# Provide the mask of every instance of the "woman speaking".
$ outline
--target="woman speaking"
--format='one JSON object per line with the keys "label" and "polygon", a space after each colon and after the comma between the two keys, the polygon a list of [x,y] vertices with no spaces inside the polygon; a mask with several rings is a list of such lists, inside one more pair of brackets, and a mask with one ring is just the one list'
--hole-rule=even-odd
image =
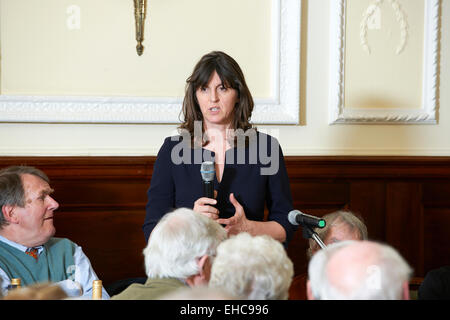
{"label": "woman speaking", "polygon": [[[196,65],[191,75],[187,80],[182,109],[183,121],[179,129],[179,135],[166,138],[157,155],[150,185],[143,229],[147,241],[153,228],[163,215],[176,208],[188,207],[215,220],[224,226],[229,235],[243,232],[247,232],[253,235],[266,234],[287,245],[297,228],[288,222],[288,213],[293,209],[289,181],[281,148],[274,137],[257,131],[250,122],[254,102],[240,67],[234,59],[223,52],[216,51],[204,55]],[[207,160],[210,165],[210,170],[213,174],[211,181],[214,191],[213,196],[205,196],[202,173],[203,165]]]}

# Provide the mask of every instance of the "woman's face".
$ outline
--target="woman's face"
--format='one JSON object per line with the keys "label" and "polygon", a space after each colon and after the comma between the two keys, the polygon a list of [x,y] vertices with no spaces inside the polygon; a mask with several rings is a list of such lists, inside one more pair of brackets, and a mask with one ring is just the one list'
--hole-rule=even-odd
{"label": "woman's face", "polygon": [[223,84],[219,76],[215,70],[211,76],[206,86],[200,87],[196,90],[196,95],[203,117],[205,128],[210,128],[219,125],[228,126],[234,118],[234,109],[237,102],[239,101],[238,96],[238,92],[234,89]]}

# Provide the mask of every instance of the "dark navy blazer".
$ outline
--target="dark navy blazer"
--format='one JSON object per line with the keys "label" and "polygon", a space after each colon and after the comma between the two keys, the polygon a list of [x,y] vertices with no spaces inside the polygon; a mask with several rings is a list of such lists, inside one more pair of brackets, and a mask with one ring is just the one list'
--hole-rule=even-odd
{"label": "dark navy blazer", "polygon": [[[268,220],[278,222],[286,231],[286,241],[283,245],[287,246],[297,228],[289,223],[287,216],[293,208],[289,181],[281,148],[277,140],[269,135],[257,132],[257,139],[253,139],[247,147],[235,147],[228,150],[225,155],[225,164],[221,182],[214,178],[214,189],[218,191],[216,207],[219,211],[219,218],[227,218],[233,216],[235,212],[235,208],[229,200],[229,194],[233,193],[238,201],[244,208],[247,220],[264,221],[264,210],[266,204],[268,211]],[[184,207],[193,208],[195,201],[203,196],[202,179],[200,172],[201,162],[214,159],[214,152],[201,148],[192,148],[184,142],[180,135],[166,138],[157,156],[154,166],[150,187],[147,192],[148,198],[145,221],[143,227],[144,234],[147,242],[151,232],[162,216],[176,208]]]}

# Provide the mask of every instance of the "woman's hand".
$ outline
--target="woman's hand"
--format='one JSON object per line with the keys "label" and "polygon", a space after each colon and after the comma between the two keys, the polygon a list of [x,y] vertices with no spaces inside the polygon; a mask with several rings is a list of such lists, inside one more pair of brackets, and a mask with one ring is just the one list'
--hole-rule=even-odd
{"label": "woman's hand", "polygon": [[[217,220],[219,216],[219,210],[216,208],[212,206],[216,204],[217,204],[217,200],[211,198],[203,197],[198,199],[194,202],[193,212],[194,211],[195,211],[202,214],[207,216],[214,220]],[[216,198],[217,194],[217,192],[215,189],[214,191],[214,195]]]}
{"label": "woman's hand", "polygon": [[236,199],[233,193],[231,193],[229,198],[231,203],[232,203],[236,210],[234,216],[227,219],[218,219],[217,222],[225,226],[225,230],[227,231],[229,235],[237,234],[241,232],[250,232],[250,221],[246,217],[244,209]]}

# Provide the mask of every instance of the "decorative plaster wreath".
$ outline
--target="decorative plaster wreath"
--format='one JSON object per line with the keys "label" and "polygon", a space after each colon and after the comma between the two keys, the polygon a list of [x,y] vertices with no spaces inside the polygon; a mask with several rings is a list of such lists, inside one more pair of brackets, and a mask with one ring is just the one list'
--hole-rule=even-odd
{"label": "decorative plaster wreath", "polygon": [[[393,9],[395,13],[396,19],[400,25],[400,42],[396,49],[396,55],[400,54],[405,48],[408,34],[408,27],[407,20],[406,16],[402,10],[397,0],[387,0],[390,2]],[[363,16],[360,27],[360,38],[361,44],[364,50],[369,54],[371,53],[371,50],[367,40],[368,21],[373,15],[377,9],[379,10],[383,0],[376,0],[374,4],[369,6]]]}

